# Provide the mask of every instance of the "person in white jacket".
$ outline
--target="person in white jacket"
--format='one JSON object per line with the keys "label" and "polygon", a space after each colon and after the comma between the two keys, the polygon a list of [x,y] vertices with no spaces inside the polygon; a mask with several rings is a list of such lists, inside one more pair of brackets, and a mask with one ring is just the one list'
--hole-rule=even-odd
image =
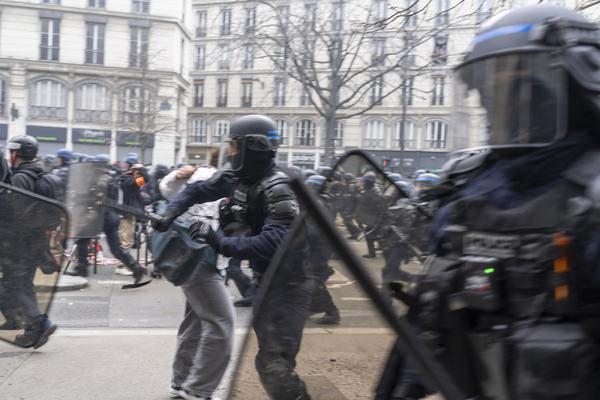
{"label": "person in white jacket", "polygon": [[[176,350],[174,358],[172,380],[169,392],[174,396],[186,399],[206,400],[215,399],[212,395],[223,377],[231,356],[233,342],[234,310],[221,273],[218,268],[210,267],[199,264],[186,282],[181,285],[186,299],[185,316],[178,329]],[[190,183],[209,179],[217,170],[218,148],[211,152],[210,165],[198,167],[186,166],[172,172],[162,179],[159,186],[161,193],[166,199],[170,199]],[[214,229],[218,228],[218,202],[198,204],[179,217],[187,221],[202,220],[211,224]]]}

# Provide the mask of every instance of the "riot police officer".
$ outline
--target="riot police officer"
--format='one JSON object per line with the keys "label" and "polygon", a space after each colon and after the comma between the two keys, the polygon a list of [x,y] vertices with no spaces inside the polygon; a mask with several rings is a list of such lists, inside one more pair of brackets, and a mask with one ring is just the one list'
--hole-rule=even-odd
{"label": "riot police officer", "polygon": [[[192,225],[191,230],[192,236],[202,238],[224,256],[248,259],[255,276],[260,279],[298,211],[296,200],[288,185],[288,178],[283,172],[276,170],[274,160],[279,140],[276,124],[268,117],[261,115],[247,115],[232,122],[230,128],[230,154],[232,170],[220,172],[207,181],[193,183],[172,200],[163,214],[163,222],[154,225],[157,230],[165,230],[175,218],[194,204],[217,200],[228,196],[231,210],[237,221],[248,226],[251,234],[243,237],[224,237],[221,233],[204,224]],[[282,289],[286,291],[285,301],[290,303],[284,313],[264,307],[254,322],[259,348],[256,358],[256,367],[264,387],[273,399],[309,399],[304,383],[294,371],[296,354],[299,350],[303,327],[309,311],[310,293],[304,293],[301,289],[303,285],[288,281]]]}
{"label": "riot police officer", "polygon": [[479,32],[463,62],[457,69],[458,85],[455,90],[469,110],[461,113],[457,126],[486,115],[490,151],[464,154],[445,168],[443,184],[447,189],[433,223],[433,243],[436,255],[417,297],[418,325],[467,397],[497,399],[592,399],[600,397],[598,388],[600,324],[600,229],[598,214],[600,187],[600,138],[596,132],[600,117],[600,29],[576,12],[549,5],[535,5],[510,11]]}

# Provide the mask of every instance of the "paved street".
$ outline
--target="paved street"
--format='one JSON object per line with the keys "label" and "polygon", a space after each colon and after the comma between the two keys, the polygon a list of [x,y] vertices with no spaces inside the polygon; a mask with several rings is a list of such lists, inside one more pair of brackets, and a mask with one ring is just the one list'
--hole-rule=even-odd
{"label": "paved street", "polygon": [[[120,285],[130,282],[131,278],[114,275],[114,264],[98,266],[98,274],[90,276],[88,287],[80,290],[57,293],[50,317],[60,328],[47,345],[36,351],[23,350],[0,342],[0,397],[4,400],[137,399],[152,400],[167,399],[171,364],[175,341],[176,329],[183,313],[184,299],[179,289],[164,280],[155,280],[145,287],[132,290],[121,290]],[[314,323],[321,315],[311,316],[306,326],[302,349],[298,357],[298,372],[305,378],[314,399],[340,400],[369,399],[394,336],[371,308],[368,300],[345,269],[335,259],[330,262],[336,271],[328,282],[329,289],[341,312],[342,322],[339,326],[321,326]],[[250,335],[241,359],[241,372],[232,392],[235,399],[266,399],[254,370],[255,338]],[[236,360],[250,320],[250,308],[237,309],[236,348]],[[375,279],[379,280],[382,258],[368,261],[370,271]],[[359,253],[363,253],[364,242],[353,243]],[[232,283],[229,289],[232,299],[239,297]]]}

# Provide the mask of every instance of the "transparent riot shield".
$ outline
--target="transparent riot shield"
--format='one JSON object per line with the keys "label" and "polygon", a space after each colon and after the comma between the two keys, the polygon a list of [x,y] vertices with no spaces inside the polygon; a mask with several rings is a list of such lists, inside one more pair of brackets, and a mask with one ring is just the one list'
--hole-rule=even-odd
{"label": "transparent riot shield", "polygon": [[[388,371],[388,361],[393,349],[400,350],[406,361],[419,373],[432,392],[441,391],[447,399],[463,399],[443,369],[420,341],[405,317],[407,305],[382,296],[387,255],[393,240],[386,227],[391,221],[388,210],[407,196],[361,153],[353,153],[341,159],[320,193],[312,193],[296,178],[291,184],[299,199],[302,211],[261,281],[254,303],[253,320],[237,363],[236,373],[229,395],[229,399],[321,399],[334,400],[387,398],[390,384],[381,382],[392,381],[391,387],[403,368]],[[357,199],[350,209],[338,202],[347,189],[342,186],[345,173],[348,181],[357,180],[356,196],[365,196],[365,203]],[[416,275],[423,269],[420,259],[410,256],[407,260]],[[350,218],[357,226],[358,232],[346,227]],[[361,254],[368,255],[372,244],[375,257],[361,258]],[[367,235],[373,243],[367,244]]]}
{"label": "transparent riot shield", "polygon": [[63,260],[64,251],[63,244],[67,234],[68,216],[65,208],[59,203],[38,195],[0,183],[0,339],[22,346],[22,335],[25,329],[34,325],[41,315],[48,313],[53,299]]}
{"label": "transparent riot shield", "polygon": [[96,238],[101,232],[103,227],[104,209],[104,200],[109,180],[105,165],[101,163],[91,162],[84,162],[71,165],[67,187],[66,204],[71,216],[70,236],[74,238]]}

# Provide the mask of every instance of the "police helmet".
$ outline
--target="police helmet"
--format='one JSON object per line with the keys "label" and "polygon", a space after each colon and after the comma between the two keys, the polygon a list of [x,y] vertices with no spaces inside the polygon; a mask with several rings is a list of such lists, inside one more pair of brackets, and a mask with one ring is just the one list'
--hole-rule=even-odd
{"label": "police helmet", "polygon": [[238,172],[262,166],[271,161],[279,145],[280,138],[278,130],[274,121],[268,117],[263,115],[247,115],[237,119],[231,123],[229,132],[231,149],[230,152],[231,166],[233,171]]}
{"label": "police helmet", "polygon": [[321,166],[323,167],[319,167],[316,171],[318,175],[326,176],[327,177],[331,174],[332,168],[327,166]]}
{"label": "police helmet", "polygon": [[293,166],[286,167],[288,174],[292,177],[303,177],[302,169],[300,167],[292,165]]}
{"label": "police helmet", "polygon": [[311,176],[305,180],[305,184],[310,188],[316,192],[319,192],[326,181],[326,177],[325,177],[321,175],[313,175]]}
{"label": "police helmet", "polygon": [[303,176],[305,180],[314,175],[318,175],[317,174],[314,170],[310,169],[306,169],[302,171],[302,176]]}
{"label": "police helmet", "polygon": [[107,154],[98,154],[94,157],[94,161],[106,164],[108,165],[110,162],[110,156]]}
{"label": "police helmet", "polygon": [[17,135],[9,139],[7,143],[7,149],[11,151],[16,151],[17,157],[23,160],[28,161],[32,160],[36,157],[39,148],[39,144],[37,140],[32,136],[26,135]]}
{"label": "police helmet", "polygon": [[64,159],[66,161],[71,161],[74,159],[74,155],[73,151],[70,150],[65,148],[61,148],[63,149],[59,149],[56,154],[56,157]]}
{"label": "police helmet", "polygon": [[458,101],[454,106],[466,110],[464,106],[468,105],[473,114],[469,116],[468,112],[454,113],[461,120],[455,121],[455,126],[465,126],[476,113],[485,115],[490,145],[492,149],[545,146],[562,138],[567,132],[568,123],[573,122],[577,119],[574,115],[567,116],[567,111],[577,111],[581,106],[568,105],[569,101],[595,107],[595,114],[600,113],[600,35],[597,26],[589,22],[577,12],[552,5],[538,4],[512,10],[495,18],[475,36],[470,50],[456,70],[455,89]]}
{"label": "police helmet", "polygon": [[365,189],[369,189],[373,187],[376,181],[376,179],[375,175],[371,173],[366,173],[368,174],[363,175],[361,179],[363,186]]}
{"label": "police helmet", "polygon": [[47,154],[43,157],[43,161],[46,163],[53,163],[57,157],[52,154]]}
{"label": "police helmet", "polygon": [[129,153],[124,160],[125,163],[131,165],[136,164],[139,162],[138,157],[136,153]]}
{"label": "police helmet", "polygon": [[429,187],[432,186],[439,184],[441,178],[437,175],[432,173],[424,173],[420,175],[415,179],[415,183],[419,185],[420,186],[425,186]]}
{"label": "police helmet", "polygon": [[344,181],[349,182],[353,181],[354,179],[354,175],[351,173],[347,172],[343,174],[343,177]]}
{"label": "police helmet", "polygon": [[391,173],[387,176],[394,182],[403,181],[404,179],[401,174],[395,173]]}

